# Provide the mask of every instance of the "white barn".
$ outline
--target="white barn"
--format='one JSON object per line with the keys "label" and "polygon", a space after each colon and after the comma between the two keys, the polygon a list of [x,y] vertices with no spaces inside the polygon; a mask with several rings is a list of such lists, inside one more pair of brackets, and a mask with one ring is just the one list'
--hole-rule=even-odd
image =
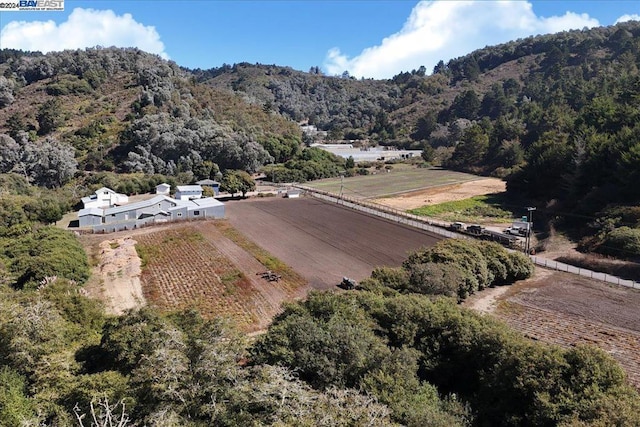
{"label": "white barn", "polygon": [[157,195],[150,199],[129,204],[104,209],[94,208],[81,209],[78,213],[80,227],[89,227],[95,232],[112,232],[137,228],[148,224],[191,219],[212,218],[223,218],[225,214],[225,208],[223,203],[213,198],[203,198],[191,200],[179,200],[163,195]]}
{"label": "white barn", "polygon": [[202,196],[202,187],[199,185],[185,185],[183,186],[177,186],[177,190],[175,194],[175,199],[180,200],[187,200],[200,199]]}

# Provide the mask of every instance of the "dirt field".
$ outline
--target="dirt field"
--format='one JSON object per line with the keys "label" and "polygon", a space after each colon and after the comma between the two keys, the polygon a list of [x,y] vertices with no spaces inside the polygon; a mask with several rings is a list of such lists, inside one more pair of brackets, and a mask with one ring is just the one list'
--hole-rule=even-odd
{"label": "dirt field", "polygon": [[474,196],[497,193],[506,191],[506,182],[496,178],[486,178],[450,185],[440,186],[403,194],[391,197],[379,198],[371,200],[372,202],[387,206],[401,210],[408,210],[421,207],[427,205],[432,205],[452,201],[463,200]]}
{"label": "dirt field", "polygon": [[383,265],[399,266],[406,257],[408,251],[435,244],[442,237],[433,235],[370,216],[333,204],[327,203],[311,198],[291,199],[273,198],[231,202],[226,205],[228,221],[250,239],[290,266],[309,281],[310,286],[315,289],[334,289],[344,276],[359,280],[368,277],[375,267]]}
{"label": "dirt field", "polygon": [[149,232],[153,229],[143,229],[125,233],[116,233],[108,235],[81,235],[80,240],[93,263],[91,278],[85,286],[89,295],[104,302],[106,311],[111,314],[120,314],[129,309],[139,308],[146,304],[140,281],[141,269],[140,260],[135,249],[137,241],[133,238]]}
{"label": "dirt field", "polygon": [[[304,296],[309,289],[335,289],[344,275],[359,280],[369,276],[373,268],[382,265],[400,265],[408,251],[433,244],[441,238],[311,198],[296,199],[268,198],[227,203],[227,221],[202,221],[156,226],[138,230],[101,235],[81,236],[96,265],[89,289],[90,294],[105,301],[110,312],[118,314],[127,309],[138,307],[146,301],[163,309],[197,306],[205,315],[231,317],[244,329],[249,331],[264,328],[280,309],[282,302]],[[279,282],[269,282],[258,275],[268,268],[240,245],[223,234],[228,222],[244,236],[295,270],[298,275],[295,279],[285,273]],[[150,252],[145,267],[140,270],[140,262],[133,245],[136,241],[138,246]],[[305,281],[309,285],[300,287]]]}
{"label": "dirt field", "polygon": [[640,292],[632,289],[614,286],[564,273],[537,268],[535,276],[528,280],[520,282],[510,287],[499,287],[477,294],[464,303],[469,307],[484,312],[491,312],[511,326],[533,339],[564,346],[571,346],[579,344],[591,344],[603,349],[617,360],[625,370],[631,383],[640,388],[640,318],[637,314],[637,308],[640,304]]}

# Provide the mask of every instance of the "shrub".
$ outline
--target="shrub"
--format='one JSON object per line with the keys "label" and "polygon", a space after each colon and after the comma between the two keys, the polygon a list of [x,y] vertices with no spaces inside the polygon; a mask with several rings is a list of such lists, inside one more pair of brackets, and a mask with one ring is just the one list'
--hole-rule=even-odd
{"label": "shrub", "polygon": [[[497,243],[480,241],[468,239],[449,239],[442,241],[430,248],[419,250],[410,254],[403,264],[403,268],[407,271],[410,277],[410,286],[408,290],[412,292],[434,294],[439,290],[445,295],[452,296],[452,289],[457,285],[457,293],[459,300],[463,300],[469,295],[486,287],[512,283],[517,280],[525,279],[533,273],[534,267],[530,259],[521,253],[511,253]],[[429,264],[438,264],[442,267],[429,266]]]}
{"label": "shrub", "polygon": [[464,280],[462,272],[455,266],[450,264],[436,263],[425,263],[412,266],[410,274],[408,291],[416,293],[434,295],[441,295],[449,297],[458,297],[460,285]]}
{"label": "shrub", "polygon": [[54,227],[46,226],[34,230],[18,237],[6,237],[0,244],[0,256],[5,256],[9,262],[9,269],[16,277],[14,283],[18,288],[29,287],[35,287],[47,277],[55,276],[75,281],[81,285],[88,279],[90,272],[87,257],[82,247],[72,233]]}
{"label": "shrub", "polygon": [[377,280],[380,284],[398,290],[404,290],[408,288],[409,282],[409,274],[407,270],[401,268],[385,267],[379,267],[373,270],[371,274],[372,278]]}
{"label": "shrub", "polygon": [[634,258],[640,256],[640,229],[624,226],[622,227],[616,228],[606,234],[602,242],[598,247],[597,250],[603,254],[627,258]]}

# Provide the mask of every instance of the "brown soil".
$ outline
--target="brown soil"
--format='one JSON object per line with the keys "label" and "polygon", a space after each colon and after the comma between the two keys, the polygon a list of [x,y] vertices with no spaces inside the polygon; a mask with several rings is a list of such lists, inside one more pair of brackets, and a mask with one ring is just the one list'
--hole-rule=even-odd
{"label": "brown soil", "polygon": [[627,373],[630,383],[640,388],[640,319],[637,315],[637,308],[640,304],[640,291],[623,287],[611,286],[604,283],[561,272],[537,268],[533,278],[518,283],[508,288],[495,288],[485,295],[485,290],[464,303],[470,308],[481,308],[494,298],[491,292],[500,289],[502,294],[497,297],[498,302],[494,314],[512,327],[533,339],[566,347],[581,344],[591,344],[603,349],[618,361]]}
{"label": "brown soil", "polygon": [[267,269],[250,254],[220,233],[217,228],[210,226],[198,227],[203,236],[236,266],[248,279],[253,289],[257,291],[253,296],[249,305],[255,308],[255,314],[257,321],[256,329],[263,329],[267,327],[273,316],[280,312],[282,303],[302,295],[288,290],[286,279],[271,283],[259,275]]}
{"label": "brown soil", "polygon": [[[332,204],[309,198],[295,199],[265,198],[226,203],[228,221],[246,237],[291,267],[308,281],[308,286],[301,289],[287,284],[285,276],[280,282],[268,282],[257,274],[267,269],[252,255],[222,234],[214,221],[204,221],[163,225],[105,235],[82,235],[81,239],[98,265],[89,288],[91,294],[105,301],[113,313],[120,313],[129,308],[138,307],[145,299],[129,290],[140,282],[146,299],[164,308],[181,307],[189,300],[220,308],[221,295],[215,284],[215,265],[220,262],[229,263],[243,274],[243,287],[229,303],[235,306],[228,309],[243,316],[242,322],[252,330],[266,327],[274,315],[279,312],[282,302],[302,297],[311,289],[336,289],[344,275],[359,280],[368,277],[375,267],[384,265],[399,266],[409,251],[432,245],[442,238]],[[189,253],[171,255],[170,259],[146,270],[140,280],[140,261],[135,251],[132,237],[148,243],[187,229],[195,230],[204,237],[204,241],[187,249]],[[112,253],[124,254],[115,259]],[[130,249],[124,257],[125,247]]]}
{"label": "brown soil", "polygon": [[98,298],[104,302],[106,311],[112,314],[120,314],[129,309],[134,309],[143,306],[145,302],[140,281],[141,270],[140,261],[135,249],[136,241],[129,237],[117,237],[109,239],[103,236],[103,241],[95,242],[91,251],[98,262],[96,267],[94,267],[91,281],[87,284],[86,289],[89,295]]}
{"label": "brown soil", "polygon": [[392,197],[375,199],[372,202],[387,206],[401,210],[408,210],[428,205],[432,205],[446,202],[466,199],[474,196],[497,193],[506,191],[506,182],[496,178],[485,178],[481,179],[452,185],[441,186],[404,194]]}
{"label": "brown soil", "polygon": [[376,266],[399,266],[406,257],[407,252],[435,244],[441,237],[407,227],[337,205],[310,198],[293,199],[272,198],[230,202],[226,206],[228,221],[251,240],[284,262],[308,280],[312,289],[335,289],[345,275],[358,281],[368,277]]}

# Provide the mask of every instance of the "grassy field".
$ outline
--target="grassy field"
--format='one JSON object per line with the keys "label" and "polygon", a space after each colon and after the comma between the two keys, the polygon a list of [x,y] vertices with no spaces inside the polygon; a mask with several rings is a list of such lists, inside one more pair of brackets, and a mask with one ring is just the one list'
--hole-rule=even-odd
{"label": "grassy field", "polygon": [[409,212],[416,215],[425,216],[450,221],[474,222],[478,223],[493,222],[510,222],[514,216],[514,213],[503,208],[506,202],[504,193],[478,196],[462,200],[448,202],[432,205],[410,210]]}
{"label": "grassy field", "polygon": [[[390,172],[380,171],[374,175],[366,175],[343,178],[343,195],[351,197],[365,199],[383,197],[427,188],[453,184],[480,179],[478,176],[464,173],[433,168],[418,168],[412,165],[402,164],[395,164]],[[307,183],[308,186],[321,190],[339,194],[341,186],[341,178],[332,178]]]}

